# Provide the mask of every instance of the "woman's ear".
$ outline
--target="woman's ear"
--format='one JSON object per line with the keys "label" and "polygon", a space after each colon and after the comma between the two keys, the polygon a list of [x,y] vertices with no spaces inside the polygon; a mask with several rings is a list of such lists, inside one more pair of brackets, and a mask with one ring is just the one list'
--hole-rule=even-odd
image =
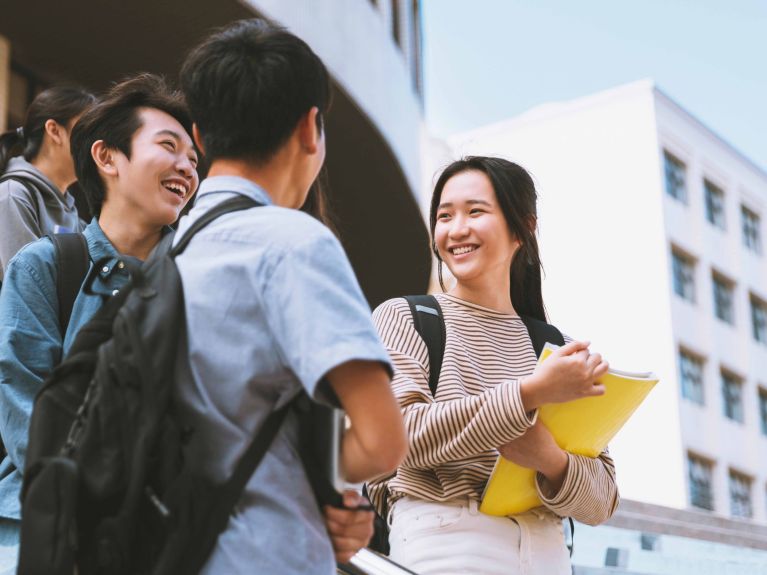
{"label": "woman's ear", "polygon": [[47,119],[44,125],[44,130],[48,138],[57,145],[61,146],[67,137],[66,132],[66,128],[54,120],[52,119]]}
{"label": "woman's ear", "polygon": [[99,172],[109,176],[117,176],[117,168],[114,159],[114,149],[108,148],[103,140],[98,140],[91,146],[91,155]]}

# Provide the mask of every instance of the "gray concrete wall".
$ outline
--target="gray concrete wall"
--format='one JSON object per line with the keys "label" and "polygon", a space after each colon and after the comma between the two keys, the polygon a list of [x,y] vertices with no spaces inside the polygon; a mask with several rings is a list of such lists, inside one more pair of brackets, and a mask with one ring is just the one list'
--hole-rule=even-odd
{"label": "gray concrete wall", "polygon": [[[422,121],[419,97],[414,88],[409,67],[407,51],[416,48],[403,41],[403,49],[396,45],[391,32],[391,11],[384,1],[378,7],[366,0],[294,0],[288,3],[281,0],[247,0],[253,8],[267,17],[286,26],[306,41],[324,61],[335,79],[381,133],[399,162],[412,190],[418,190],[420,183],[420,148],[419,129]],[[409,36],[411,13],[406,2],[401,2],[399,13],[402,33]]]}

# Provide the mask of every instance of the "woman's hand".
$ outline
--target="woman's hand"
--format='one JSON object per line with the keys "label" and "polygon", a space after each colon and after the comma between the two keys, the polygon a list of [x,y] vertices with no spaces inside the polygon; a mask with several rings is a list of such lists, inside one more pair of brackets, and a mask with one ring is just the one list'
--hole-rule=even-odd
{"label": "woman's hand", "polygon": [[520,437],[499,447],[500,454],[506,459],[518,465],[538,471],[544,475],[547,481],[546,497],[551,497],[559,491],[566,475],[569,459],[566,452],[557,445],[552,435],[542,422],[538,421]]}
{"label": "woman's hand", "polygon": [[609,370],[609,364],[598,354],[590,354],[588,350],[589,342],[579,342],[573,341],[553,351],[545,361],[538,364],[532,375],[522,380],[520,386],[520,392],[524,408],[529,411],[548,403],[562,403],[585,397],[604,395],[604,386],[595,382]]}

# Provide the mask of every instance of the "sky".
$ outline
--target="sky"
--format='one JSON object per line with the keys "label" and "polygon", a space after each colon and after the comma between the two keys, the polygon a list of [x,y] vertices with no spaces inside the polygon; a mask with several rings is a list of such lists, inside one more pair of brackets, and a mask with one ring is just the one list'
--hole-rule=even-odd
{"label": "sky", "polygon": [[542,103],[573,99],[644,78],[652,78],[661,90],[767,172],[767,0],[422,0],[425,112],[428,125],[436,136],[446,136],[512,117]]}

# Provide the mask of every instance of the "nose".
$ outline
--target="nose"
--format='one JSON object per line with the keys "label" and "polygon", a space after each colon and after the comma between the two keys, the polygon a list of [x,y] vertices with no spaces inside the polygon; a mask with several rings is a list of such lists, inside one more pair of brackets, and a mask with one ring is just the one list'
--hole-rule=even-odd
{"label": "nose", "polygon": [[455,240],[463,238],[467,236],[470,232],[469,227],[467,221],[461,216],[453,218],[448,233],[450,239]]}
{"label": "nose", "polygon": [[190,158],[185,155],[179,157],[176,163],[176,170],[187,179],[191,180],[195,177],[196,173],[196,169]]}

